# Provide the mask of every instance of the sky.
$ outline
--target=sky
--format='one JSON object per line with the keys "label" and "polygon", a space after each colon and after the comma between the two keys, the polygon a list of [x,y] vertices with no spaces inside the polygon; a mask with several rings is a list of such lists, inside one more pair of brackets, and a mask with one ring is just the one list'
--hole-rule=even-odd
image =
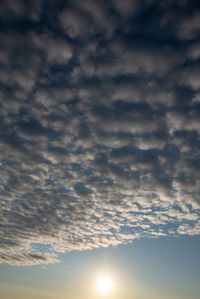
{"label": "sky", "polygon": [[[198,299],[200,292],[198,278],[200,274],[200,180],[200,2],[191,0],[68,0],[1,0],[0,5],[0,252],[0,299],[65,299],[115,299]],[[101,273],[108,273],[112,278],[114,286],[110,296],[99,294],[94,282]]]}

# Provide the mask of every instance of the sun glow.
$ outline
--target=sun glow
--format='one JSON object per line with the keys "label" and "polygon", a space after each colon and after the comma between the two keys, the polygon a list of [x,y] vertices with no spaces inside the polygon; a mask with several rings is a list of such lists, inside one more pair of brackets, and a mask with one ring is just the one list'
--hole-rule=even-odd
{"label": "sun glow", "polygon": [[103,295],[107,294],[111,292],[113,288],[113,282],[110,276],[106,275],[104,275],[100,276],[97,280],[97,289],[99,293]]}

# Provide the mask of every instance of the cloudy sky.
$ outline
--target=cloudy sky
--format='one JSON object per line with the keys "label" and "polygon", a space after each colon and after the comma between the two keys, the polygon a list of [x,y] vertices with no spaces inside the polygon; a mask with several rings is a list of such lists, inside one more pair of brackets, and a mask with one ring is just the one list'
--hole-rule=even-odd
{"label": "cloudy sky", "polygon": [[10,265],[9,270],[21,266],[61,267],[62,257],[77,253],[90,255],[102,249],[104,253],[118,247],[132,251],[135,243],[145,247],[144,239],[155,244],[161,239],[179,242],[195,242],[200,234],[199,200],[200,190],[200,50],[200,4],[190,0],[83,0],[28,0],[1,0],[0,7],[0,182],[0,270],[5,271],[4,264]]}

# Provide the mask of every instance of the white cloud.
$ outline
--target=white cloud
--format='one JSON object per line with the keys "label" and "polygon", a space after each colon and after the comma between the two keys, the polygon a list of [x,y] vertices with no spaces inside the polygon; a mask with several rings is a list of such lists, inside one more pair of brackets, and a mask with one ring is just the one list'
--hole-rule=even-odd
{"label": "white cloud", "polygon": [[72,49],[68,42],[62,39],[51,37],[50,34],[42,34],[40,35],[32,35],[31,38],[33,42],[37,47],[45,52],[45,57],[49,63],[56,64],[67,64],[68,62],[72,57]]}
{"label": "white cloud", "polygon": [[[165,29],[159,27],[161,23],[151,20],[151,25],[147,29],[148,20],[142,20],[142,24],[132,26],[135,16],[152,5],[151,0],[142,4],[127,1],[127,5],[122,5],[121,1],[88,1],[84,3],[70,1],[62,7],[51,1],[49,10],[47,5],[35,5],[31,15],[24,1],[22,7],[4,2],[3,9],[13,15],[17,25],[5,34],[0,34],[0,62],[1,66],[0,101],[0,185],[1,199],[0,222],[0,263],[8,263],[12,265],[32,265],[58,262],[57,254],[71,250],[82,250],[121,244],[143,237],[155,238],[161,236],[184,234],[190,235],[199,234],[199,144],[200,140],[199,123],[199,66],[195,61],[198,57],[198,43],[190,42],[190,37],[196,37],[196,28],[192,22],[187,32],[182,22],[183,34],[181,38],[187,38],[187,45],[181,53],[176,43],[172,43],[169,35],[174,37],[175,27]],[[26,21],[31,28],[18,28],[25,10],[27,14]],[[142,32],[142,39],[138,38],[140,28]]]}
{"label": "white cloud", "polygon": [[199,12],[195,12],[195,13],[182,21],[178,28],[177,33],[177,34],[180,39],[187,40],[191,40],[197,38],[198,38],[199,34],[200,26],[199,19],[200,15]]}

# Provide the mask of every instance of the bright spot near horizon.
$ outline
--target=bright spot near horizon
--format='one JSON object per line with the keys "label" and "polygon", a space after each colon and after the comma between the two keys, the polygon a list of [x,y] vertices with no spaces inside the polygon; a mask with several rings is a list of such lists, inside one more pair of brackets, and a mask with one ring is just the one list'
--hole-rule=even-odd
{"label": "bright spot near horizon", "polygon": [[97,289],[100,294],[105,295],[111,292],[113,288],[113,281],[110,276],[107,275],[104,275],[100,276],[97,280]]}

